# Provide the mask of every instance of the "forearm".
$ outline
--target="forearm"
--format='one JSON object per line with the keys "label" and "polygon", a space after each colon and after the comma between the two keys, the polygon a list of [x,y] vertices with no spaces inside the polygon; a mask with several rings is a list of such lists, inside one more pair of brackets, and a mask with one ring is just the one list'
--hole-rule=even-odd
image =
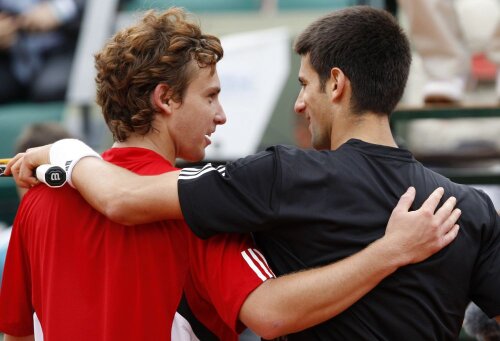
{"label": "forearm", "polygon": [[304,271],[280,277],[272,280],[268,280],[251,293],[243,305],[240,312],[240,320],[251,329],[265,338],[274,338],[278,336],[300,331],[330,319],[345,310],[376,286],[379,282],[392,273],[402,264],[394,255],[394,251],[379,240],[375,242],[357,254],[335,263],[319,268]]}
{"label": "forearm", "polygon": [[177,190],[177,182],[178,172],[171,172],[156,176],[139,176],[129,171],[93,157],[86,157],[78,162],[73,169],[72,176],[73,184],[89,204],[113,221],[128,225],[133,225],[169,219],[182,219],[182,213],[180,208]]}

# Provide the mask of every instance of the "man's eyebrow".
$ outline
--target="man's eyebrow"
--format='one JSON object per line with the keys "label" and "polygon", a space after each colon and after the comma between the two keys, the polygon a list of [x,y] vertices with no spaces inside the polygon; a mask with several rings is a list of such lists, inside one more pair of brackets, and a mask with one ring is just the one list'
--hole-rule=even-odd
{"label": "man's eyebrow", "polygon": [[217,86],[210,86],[212,87],[208,87],[206,90],[207,93],[216,92],[217,94],[221,92],[221,87]]}

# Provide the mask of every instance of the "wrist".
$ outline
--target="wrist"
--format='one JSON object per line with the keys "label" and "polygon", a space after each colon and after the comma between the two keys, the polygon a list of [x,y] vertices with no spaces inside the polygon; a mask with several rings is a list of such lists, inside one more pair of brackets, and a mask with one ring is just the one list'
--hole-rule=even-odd
{"label": "wrist", "polygon": [[56,142],[51,146],[49,154],[50,164],[62,167],[66,172],[67,181],[73,188],[74,186],[71,178],[73,169],[78,162],[83,158],[88,157],[94,157],[101,158],[101,156],[83,142],[76,139],[64,139]]}
{"label": "wrist", "polygon": [[407,253],[396,243],[392,240],[386,236],[385,236],[373,242],[369,247],[374,251],[374,257],[378,257],[385,260],[387,265],[394,273],[398,268],[409,264],[410,260]]}

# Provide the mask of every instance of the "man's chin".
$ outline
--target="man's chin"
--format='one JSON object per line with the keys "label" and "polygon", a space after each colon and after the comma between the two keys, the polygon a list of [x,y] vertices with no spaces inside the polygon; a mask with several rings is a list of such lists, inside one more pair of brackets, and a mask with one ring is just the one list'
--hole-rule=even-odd
{"label": "man's chin", "polygon": [[193,162],[191,163],[199,162],[203,161],[203,160],[205,157],[205,150],[204,150],[200,153],[193,153],[188,155],[180,156],[182,159],[188,162]]}

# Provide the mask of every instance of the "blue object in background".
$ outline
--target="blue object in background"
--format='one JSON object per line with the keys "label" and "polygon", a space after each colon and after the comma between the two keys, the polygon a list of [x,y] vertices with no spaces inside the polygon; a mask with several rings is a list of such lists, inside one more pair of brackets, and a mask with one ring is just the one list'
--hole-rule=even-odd
{"label": "blue object in background", "polygon": [[7,228],[9,229],[4,229],[0,230],[0,284],[1,282],[5,260],[9,242],[12,229],[13,228]]}

